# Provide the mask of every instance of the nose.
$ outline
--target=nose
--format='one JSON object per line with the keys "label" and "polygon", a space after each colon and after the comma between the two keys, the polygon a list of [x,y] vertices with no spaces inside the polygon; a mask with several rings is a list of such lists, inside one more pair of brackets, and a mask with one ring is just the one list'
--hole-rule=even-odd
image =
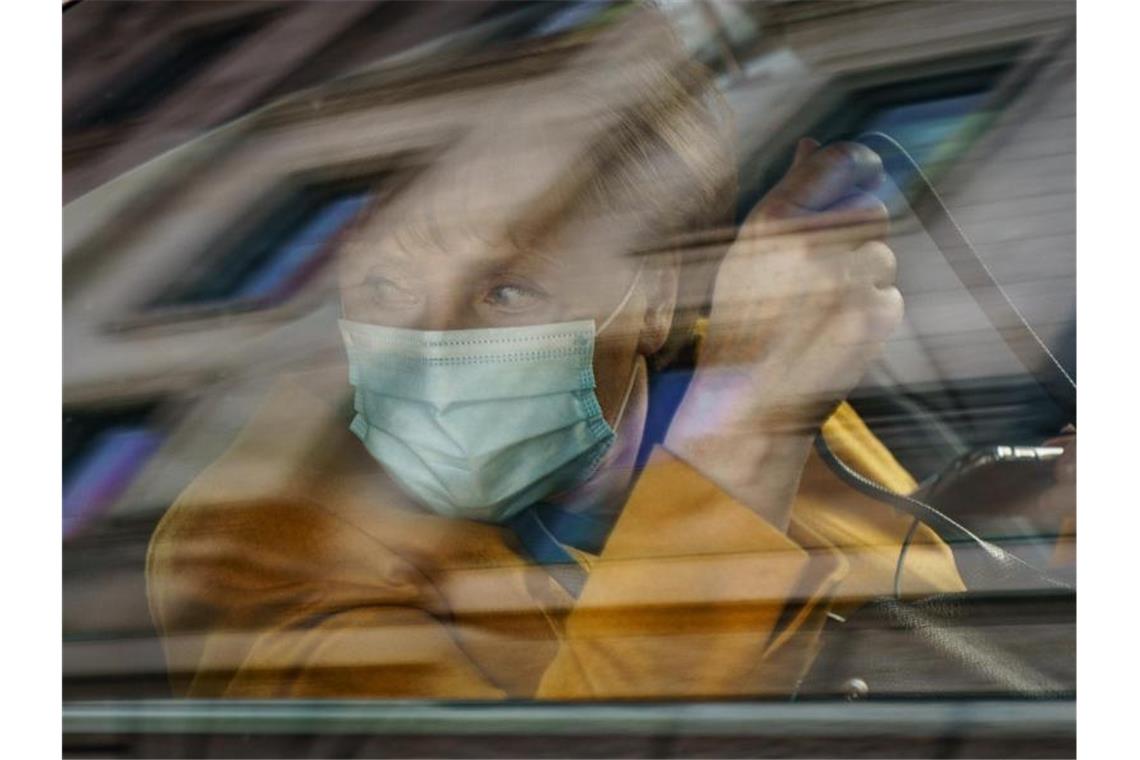
{"label": "nose", "polygon": [[454,274],[441,274],[431,278],[426,287],[424,307],[416,321],[415,329],[434,331],[453,330],[472,327],[470,311],[470,286],[469,279],[460,273]]}

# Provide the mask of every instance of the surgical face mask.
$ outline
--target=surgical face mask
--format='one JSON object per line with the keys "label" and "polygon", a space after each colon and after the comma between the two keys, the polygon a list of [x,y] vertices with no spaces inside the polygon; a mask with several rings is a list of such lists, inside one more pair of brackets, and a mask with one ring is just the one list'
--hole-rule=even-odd
{"label": "surgical face mask", "polygon": [[[590,478],[614,442],[615,430],[604,420],[595,392],[593,362],[595,339],[625,307],[641,274],[639,270],[621,302],[596,331],[594,320],[519,327],[439,331],[416,331],[340,320],[349,361],[350,382],[355,388],[355,417],[349,427],[391,476],[409,494],[441,516],[501,522],[550,495],[572,488]],[[628,388],[619,418],[630,396]]]}

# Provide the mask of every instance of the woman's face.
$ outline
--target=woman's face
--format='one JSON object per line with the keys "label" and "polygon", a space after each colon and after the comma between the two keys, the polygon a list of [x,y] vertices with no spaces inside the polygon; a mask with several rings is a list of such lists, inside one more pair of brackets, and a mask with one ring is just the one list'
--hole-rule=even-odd
{"label": "woman's face", "polygon": [[[415,188],[375,216],[345,248],[338,276],[344,317],[352,321],[421,330],[450,330],[508,327],[592,319],[600,326],[630,294],[608,327],[597,338],[594,363],[598,397],[605,417],[611,423],[624,396],[637,354],[657,350],[669,327],[661,319],[670,319],[675,279],[659,261],[638,262],[631,256],[637,220],[612,214],[578,214],[558,222],[555,234],[528,235],[521,232],[533,199],[545,189],[542,180],[558,170],[551,156],[530,155],[529,172],[499,172],[496,181],[482,185],[457,179],[471,172],[441,166]],[[663,314],[661,299],[667,300],[670,314]]]}

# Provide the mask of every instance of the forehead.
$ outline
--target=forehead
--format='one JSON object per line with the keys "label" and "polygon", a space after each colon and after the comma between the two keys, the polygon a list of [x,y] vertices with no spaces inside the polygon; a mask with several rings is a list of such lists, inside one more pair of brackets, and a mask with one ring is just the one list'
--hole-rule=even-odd
{"label": "forehead", "polygon": [[363,226],[345,252],[355,265],[367,265],[370,260],[400,258],[410,262],[444,256],[454,263],[493,263],[536,254],[561,261],[606,260],[623,253],[632,245],[636,221],[627,215],[577,202],[589,177],[583,174],[592,135],[584,119],[531,121],[520,119],[492,123],[442,154],[409,188]]}

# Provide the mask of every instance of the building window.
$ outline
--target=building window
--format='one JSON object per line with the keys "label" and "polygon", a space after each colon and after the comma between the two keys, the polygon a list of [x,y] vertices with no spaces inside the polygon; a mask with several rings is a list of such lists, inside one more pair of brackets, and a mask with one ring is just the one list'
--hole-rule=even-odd
{"label": "building window", "polygon": [[117,501],[155,453],[166,436],[154,423],[155,402],[112,409],[63,409],[63,534],[65,539],[73,536]]}
{"label": "building window", "polygon": [[330,260],[342,234],[370,205],[375,196],[373,182],[355,182],[305,186],[289,193],[250,229],[232,236],[233,242],[220,244],[225,252],[219,257],[205,257],[143,307],[144,314],[175,317],[198,316],[215,311],[238,311],[265,308],[280,303],[294,294]]}
{"label": "building window", "polygon": [[[786,134],[786,140],[773,155],[777,157],[750,177],[746,166],[738,211],[741,220],[779,179],[790,162],[796,138],[809,135],[825,144],[839,140],[851,140],[867,132],[884,132],[901,144],[927,174],[935,176],[953,164],[986,129],[1001,110],[994,98],[995,88],[1017,59],[1019,48],[994,52],[982,63],[975,62],[955,70],[952,62],[942,63],[940,73],[894,79],[873,84],[845,81],[828,90],[821,98],[829,105],[813,118],[794,120],[795,134]],[[884,197],[889,206],[892,199]]]}

